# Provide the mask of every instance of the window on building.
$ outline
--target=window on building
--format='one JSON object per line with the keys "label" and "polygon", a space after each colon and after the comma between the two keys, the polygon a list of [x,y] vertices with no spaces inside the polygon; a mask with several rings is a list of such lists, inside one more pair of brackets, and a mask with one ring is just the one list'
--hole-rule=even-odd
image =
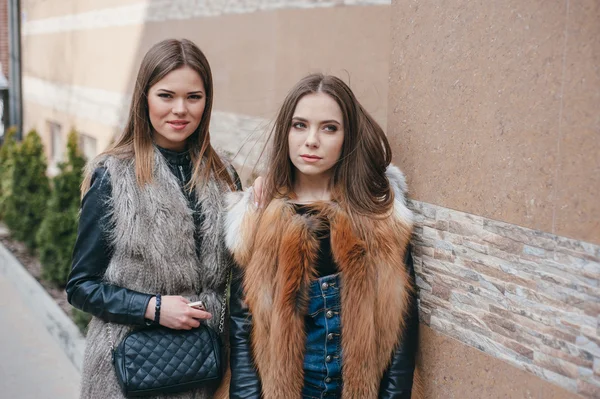
{"label": "window on building", "polygon": [[87,160],[93,159],[97,154],[97,140],[93,137],[79,133],[79,140],[80,140],[79,144],[81,152]]}
{"label": "window on building", "polygon": [[48,122],[48,126],[50,133],[51,144],[51,148],[50,155],[52,163],[56,164],[63,161],[64,158],[65,146],[64,140],[62,134],[62,128],[60,124],[53,122]]}

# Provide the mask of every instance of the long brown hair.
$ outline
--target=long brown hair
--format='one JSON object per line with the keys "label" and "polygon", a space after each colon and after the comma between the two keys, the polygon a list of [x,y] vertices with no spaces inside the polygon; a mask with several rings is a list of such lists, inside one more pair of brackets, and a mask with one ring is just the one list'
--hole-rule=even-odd
{"label": "long brown hair", "polygon": [[[193,164],[193,174],[187,189],[193,190],[208,180],[211,174],[233,189],[234,183],[221,159],[211,146],[209,128],[213,99],[213,85],[211,69],[207,59],[203,53],[192,41],[169,39],[159,42],[150,48],[143,59],[137,76],[127,123],[123,132],[117,141],[98,157],[109,155],[121,158],[134,157],[136,180],[140,187],[151,182],[154,160],[154,150],[152,136],[153,129],[150,122],[147,95],[150,88],[172,71],[187,66],[196,71],[204,82],[206,101],[201,121],[197,129],[187,140],[187,144]],[[83,195],[89,189],[92,171],[88,170],[82,185]]]}
{"label": "long brown hair", "polygon": [[350,212],[366,215],[381,215],[387,213],[392,207],[394,196],[385,172],[392,159],[391,148],[382,128],[362,106],[355,97],[351,89],[340,79],[332,75],[312,74],[302,79],[290,90],[279,111],[270,135],[271,153],[266,165],[265,188],[268,199],[279,198],[293,195],[294,179],[294,167],[290,159],[288,137],[295,109],[300,99],[308,94],[321,92],[329,95],[336,101],[342,111],[344,130],[344,139],[340,159],[335,165],[331,183],[333,198]]}

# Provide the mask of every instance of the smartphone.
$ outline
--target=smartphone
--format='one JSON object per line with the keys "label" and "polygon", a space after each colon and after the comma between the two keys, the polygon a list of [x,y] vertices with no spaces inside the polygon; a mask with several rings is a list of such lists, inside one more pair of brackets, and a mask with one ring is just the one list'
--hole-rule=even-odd
{"label": "smartphone", "polygon": [[188,306],[191,307],[201,310],[206,311],[206,308],[203,301],[196,301],[198,302],[194,302],[188,303]]}

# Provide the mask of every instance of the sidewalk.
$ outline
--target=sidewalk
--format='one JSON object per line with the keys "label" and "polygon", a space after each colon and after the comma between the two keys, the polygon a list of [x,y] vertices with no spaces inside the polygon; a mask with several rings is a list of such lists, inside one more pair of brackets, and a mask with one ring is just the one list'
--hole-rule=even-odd
{"label": "sidewalk", "polygon": [[80,375],[54,339],[47,331],[44,325],[36,319],[33,312],[25,304],[20,295],[4,276],[0,273],[0,341],[0,394],[1,398],[29,399],[38,399],[77,398]]}
{"label": "sidewalk", "polygon": [[[0,398],[23,399],[74,399],[78,397],[80,374],[66,353],[78,360],[81,344],[72,331],[73,327],[63,322],[66,317],[42,288],[0,243]],[[56,338],[50,334],[49,327],[61,338],[62,348]],[[0,225],[0,234],[6,234],[4,226]],[[65,353],[65,348],[72,349]]]}

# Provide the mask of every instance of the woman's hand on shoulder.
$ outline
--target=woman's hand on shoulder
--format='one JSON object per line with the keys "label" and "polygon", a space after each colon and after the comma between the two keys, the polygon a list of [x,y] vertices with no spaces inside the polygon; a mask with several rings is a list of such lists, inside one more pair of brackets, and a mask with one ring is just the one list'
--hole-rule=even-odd
{"label": "woman's hand on shoulder", "polygon": [[[199,326],[201,320],[211,319],[212,315],[208,312],[188,306],[189,300],[181,296],[161,296],[161,302],[160,319],[159,321],[160,325],[173,329],[180,330],[189,330]],[[155,298],[153,297],[150,301],[146,310],[145,317],[150,320],[154,320],[155,308]]]}
{"label": "woman's hand on shoulder", "polygon": [[256,207],[262,208],[264,205],[265,199],[263,194],[264,188],[264,179],[261,175],[255,179],[255,180],[252,187],[253,195],[253,200]]}

